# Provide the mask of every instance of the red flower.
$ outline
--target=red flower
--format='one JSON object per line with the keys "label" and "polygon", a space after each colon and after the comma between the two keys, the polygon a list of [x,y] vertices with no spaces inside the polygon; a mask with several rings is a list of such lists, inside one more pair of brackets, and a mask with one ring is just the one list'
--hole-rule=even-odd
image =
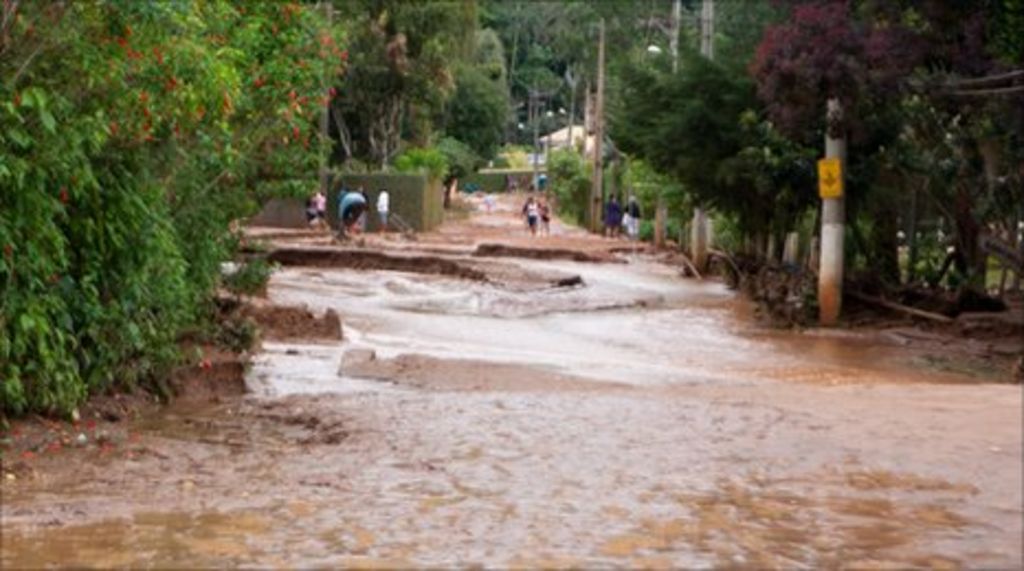
{"label": "red flower", "polygon": [[60,192],[60,200],[63,204],[67,204],[69,201],[69,195],[68,191],[66,187],[61,187]]}
{"label": "red flower", "polygon": [[25,450],[27,451],[22,452],[21,457],[25,460],[30,460],[34,458],[35,454],[31,451]]}
{"label": "red flower", "polygon": [[22,99],[20,93],[21,92],[16,92],[13,97],[13,102],[16,107],[20,106],[21,104]]}
{"label": "red flower", "polygon": [[294,89],[289,92],[289,99],[293,101],[296,100],[297,96],[295,91]]}
{"label": "red flower", "polygon": [[300,130],[298,126],[294,126],[292,131],[293,137],[294,139],[298,140],[300,136]]}
{"label": "red flower", "polygon": [[117,122],[111,121],[109,124],[109,129],[111,133],[111,135],[115,135],[118,133],[119,127]]}
{"label": "red flower", "polygon": [[347,61],[348,59],[348,51],[346,50],[342,51],[342,52],[340,57],[342,61]]}
{"label": "red flower", "polygon": [[154,55],[157,59],[158,63],[162,65],[164,61],[163,55],[159,47],[154,47],[153,50]]}
{"label": "red flower", "polygon": [[261,77],[257,77],[254,82],[254,88],[258,88],[262,87],[265,83],[265,79]]}
{"label": "red flower", "polygon": [[178,83],[175,77],[170,76],[165,83],[165,91],[173,91],[177,87]]}
{"label": "red flower", "polygon": [[334,98],[337,94],[337,90],[335,87],[331,87],[329,90],[329,94],[331,98]]}

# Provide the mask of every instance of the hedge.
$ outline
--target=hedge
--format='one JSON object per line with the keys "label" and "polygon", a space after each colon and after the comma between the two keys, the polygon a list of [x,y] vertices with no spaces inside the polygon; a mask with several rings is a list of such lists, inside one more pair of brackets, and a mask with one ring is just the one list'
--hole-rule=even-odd
{"label": "hedge", "polygon": [[[517,181],[519,190],[528,190],[533,178],[533,170],[501,169],[503,170],[482,170],[462,178],[459,185],[461,190],[469,192],[480,191],[492,193],[497,192],[506,192],[507,177],[511,176]],[[543,168],[538,173],[546,172]]]}

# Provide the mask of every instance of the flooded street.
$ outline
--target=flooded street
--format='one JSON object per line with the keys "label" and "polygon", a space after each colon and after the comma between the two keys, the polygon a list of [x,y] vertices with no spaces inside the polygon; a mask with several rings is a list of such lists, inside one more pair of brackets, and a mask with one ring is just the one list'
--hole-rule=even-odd
{"label": "flooded street", "polygon": [[527,287],[400,271],[288,266],[273,275],[267,296],[273,303],[337,311],[343,322],[344,340],[266,341],[246,378],[251,394],[238,401],[176,407],[139,423],[140,445],[130,457],[83,458],[79,467],[4,488],[2,567],[35,567],[71,561],[86,566],[213,567],[236,565],[260,567],[511,567],[960,568],[1019,568],[1022,564],[1022,387],[981,381],[936,370],[912,353],[851,332],[779,332],[755,325],[745,304],[718,282],[680,279],[677,270],[638,254],[616,264],[506,258],[499,262],[506,272],[579,274],[584,284],[572,287]]}

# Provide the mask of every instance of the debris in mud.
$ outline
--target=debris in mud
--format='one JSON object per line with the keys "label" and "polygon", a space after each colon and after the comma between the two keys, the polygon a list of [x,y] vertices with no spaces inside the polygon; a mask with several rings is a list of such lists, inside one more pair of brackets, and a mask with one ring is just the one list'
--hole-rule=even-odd
{"label": "debris in mud", "polygon": [[545,260],[567,260],[579,262],[606,263],[624,263],[623,261],[608,255],[602,256],[578,250],[555,248],[534,248],[492,243],[493,244],[480,244],[472,254],[477,257],[514,257]]}
{"label": "debris in mud", "polygon": [[774,324],[788,327],[809,325],[817,318],[816,283],[813,276],[799,269],[777,264],[765,263],[748,256],[737,256],[734,260],[735,266],[729,265],[724,266],[729,270],[724,273],[728,285],[739,290],[756,302],[759,316]]}
{"label": "debris in mud", "polygon": [[395,383],[422,389],[464,391],[573,391],[606,390],[610,388],[624,389],[628,386],[605,381],[596,382],[542,367],[510,363],[498,363],[465,359],[445,359],[423,355],[405,354],[389,359],[379,359],[370,351],[347,356],[338,373],[362,378]]}
{"label": "debris in mud", "polygon": [[369,250],[326,248],[284,248],[273,251],[268,257],[270,261],[287,266],[333,267],[360,270],[385,270],[442,275],[478,281],[487,281],[487,276],[481,271],[471,268],[452,260],[434,256],[388,254]]}
{"label": "debris in mud", "polygon": [[570,287],[581,286],[585,284],[581,276],[577,275],[574,275],[569,277],[560,279],[554,282],[553,287]]}
{"label": "debris in mud", "polygon": [[259,327],[261,333],[264,338],[278,340],[309,339],[341,340],[343,336],[341,319],[335,310],[329,308],[322,316],[317,316],[306,307],[284,306],[260,304],[247,304],[241,310],[241,314],[253,320]]}
{"label": "debris in mud", "polygon": [[218,350],[214,348],[206,348],[203,359],[198,363],[175,370],[170,379],[170,388],[178,401],[215,401],[224,397],[244,394],[246,390],[244,377],[246,368],[247,357],[240,354]]}

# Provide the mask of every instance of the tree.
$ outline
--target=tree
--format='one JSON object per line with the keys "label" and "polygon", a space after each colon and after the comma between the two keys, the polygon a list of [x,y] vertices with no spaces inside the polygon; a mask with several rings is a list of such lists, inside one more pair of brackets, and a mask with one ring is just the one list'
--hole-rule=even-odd
{"label": "tree", "polygon": [[320,76],[341,72],[340,33],[326,28],[310,9],[299,4],[272,3],[237,6],[223,0],[200,2],[152,3],[4,3],[0,27],[0,119],[0,379],[0,412],[68,412],[91,392],[146,383],[153,388],[179,357],[176,344],[184,331],[204,325],[219,279],[221,262],[231,256],[234,239],[228,223],[251,210],[253,182],[271,145],[294,170],[281,172],[284,177],[318,163],[320,149],[313,126],[318,104],[323,104]]}
{"label": "tree", "polygon": [[476,24],[476,4],[471,0],[436,2],[408,2],[401,0],[353,0],[342,4],[341,16],[349,21],[352,31],[349,67],[332,102],[332,115],[345,158],[358,158],[383,166],[399,153],[403,134],[419,146],[427,144],[431,137],[435,121],[455,89],[455,69],[471,55]]}
{"label": "tree", "polygon": [[465,66],[458,73],[456,90],[448,108],[445,130],[448,135],[464,142],[483,158],[488,159],[493,157],[501,143],[508,110],[507,92],[502,82],[491,79],[485,71],[476,66]]}

